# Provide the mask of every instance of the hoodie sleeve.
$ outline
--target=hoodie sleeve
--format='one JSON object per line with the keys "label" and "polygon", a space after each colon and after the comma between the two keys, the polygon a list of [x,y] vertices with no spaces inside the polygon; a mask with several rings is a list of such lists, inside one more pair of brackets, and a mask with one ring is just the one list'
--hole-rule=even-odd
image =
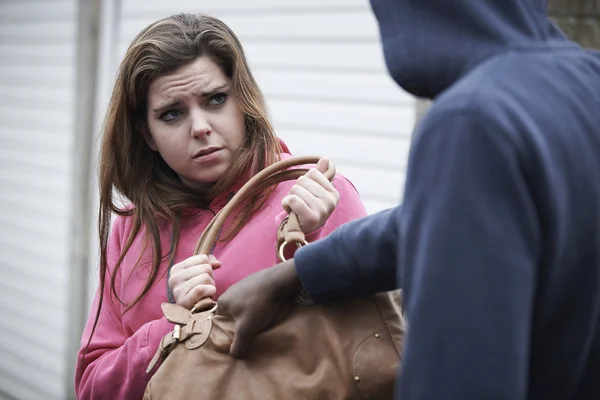
{"label": "hoodie sleeve", "polygon": [[[86,353],[86,347],[93,327],[99,300],[99,288],[93,301],[90,315],[83,332],[76,368],[75,388],[78,399],[108,399],[112,400],[129,399],[141,399],[152,373],[146,373],[146,369],[163,336],[173,329],[173,325],[164,318],[148,322],[135,332],[126,332],[121,319],[121,305],[110,292],[110,278],[107,274],[100,314],[97,325]],[[114,224],[108,247],[108,268],[112,272],[121,252],[121,243],[124,243],[128,233],[124,233],[124,217],[118,217]],[[120,277],[117,271],[116,290],[120,294]]]}
{"label": "hoodie sleeve", "polygon": [[401,226],[401,270],[407,317],[410,323],[404,357],[403,371],[398,390],[401,399],[469,399],[519,400],[527,398],[527,387],[532,313],[541,236],[535,204],[523,173],[526,166],[511,138],[495,124],[495,120],[474,113],[431,116],[413,145],[409,162]]}
{"label": "hoodie sleeve", "polygon": [[340,225],[329,235],[296,251],[294,256],[296,269],[304,289],[316,303],[323,303],[396,289],[396,279],[397,251],[399,244],[399,222],[401,207],[399,206]]}

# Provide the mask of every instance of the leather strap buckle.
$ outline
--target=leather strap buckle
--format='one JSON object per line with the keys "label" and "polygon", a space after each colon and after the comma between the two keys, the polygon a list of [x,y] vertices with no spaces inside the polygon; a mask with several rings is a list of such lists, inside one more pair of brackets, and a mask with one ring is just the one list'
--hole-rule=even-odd
{"label": "leather strap buckle", "polygon": [[[285,256],[284,255],[284,250],[288,243],[289,242],[285,241],[279,246],[278,255],[281,262],[285,262],[286,260]],[[306,245],[309,243],[305,240],[302,242],[296,242],[297,247],[300,248],[304,245]]]}

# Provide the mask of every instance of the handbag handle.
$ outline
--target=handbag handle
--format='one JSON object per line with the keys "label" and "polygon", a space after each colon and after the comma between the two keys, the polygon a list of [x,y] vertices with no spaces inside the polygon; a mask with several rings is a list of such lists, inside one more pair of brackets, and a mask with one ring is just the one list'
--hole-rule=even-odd
{"label": "handbag handle", "polygon": [[[296,156],[276,162],[265,168],[255,175],[239,189],[222,210],[215,215],[204,231],[197,243],[194,250],[194,255],[201,254],[209,254],[217,241],[223,226],[226,220],[237,206],[246,199],[266,189],[271,186],[278,184],[284,181],[296,179],[308,172],[308,169],[294,169],[288,170],[288,168],[300,165],[311,164],[315,164],[319,161],[320,157],[312,156]],[[297,215],[289,210],[289,215],[286,222],[288,227],[281,229],[285,237],[288,230],[292,236],[290,240],[297,241],[297,231],[300,231],[298,222]],[[324,174],[327,179],[332,180],[335,173],[334,163],[330,163],[327,170]],[[279,253],[281,259],[283,252],[283,248],[287,243],[287,239],[279,244]],[[298,246],[302,243],[297,242]]]}

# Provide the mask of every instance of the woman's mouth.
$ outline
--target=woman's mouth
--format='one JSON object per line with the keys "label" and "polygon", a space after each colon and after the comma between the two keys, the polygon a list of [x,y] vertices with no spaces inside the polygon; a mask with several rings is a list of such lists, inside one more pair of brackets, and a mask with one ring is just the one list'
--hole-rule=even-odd
{"label": "woman's mouth", "polygon": [[216,147],[213,147],[204,149],[198,151],[194,157],[193,156],[194,161],[202,162],[211,161],[217,158],[221,155],[223,149],[221,148]]}

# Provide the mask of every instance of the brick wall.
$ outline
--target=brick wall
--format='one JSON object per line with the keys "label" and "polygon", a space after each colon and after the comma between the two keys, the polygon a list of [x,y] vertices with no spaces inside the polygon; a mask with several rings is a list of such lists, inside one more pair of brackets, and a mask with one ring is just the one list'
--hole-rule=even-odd
{"label": "brick wall", "polygon": [[548,6],[550,14],[566,33],[574,40],[579,42],[582,46],[590,48],[600,49],[600,0],[548,0]]}

